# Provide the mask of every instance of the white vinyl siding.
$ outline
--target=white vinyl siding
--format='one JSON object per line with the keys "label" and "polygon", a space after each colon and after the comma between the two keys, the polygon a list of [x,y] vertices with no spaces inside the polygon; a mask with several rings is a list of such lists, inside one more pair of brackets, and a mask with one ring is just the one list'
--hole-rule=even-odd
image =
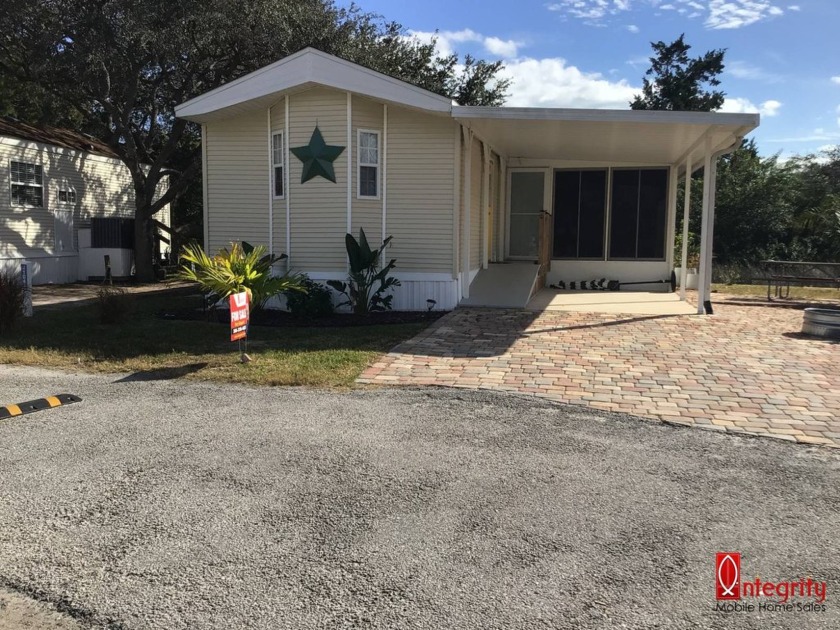
{"label": "white vinyl siding", "polygon": [[207,179],[207,200],[206,219],[208,223],[208,251],[213,253],[235,241],[246,241],[254,245],[268,245],[269,220],[268,211],[269,179],[266,111],[260,110],[223,121],[208,123],[206,129],[206,148],[207,160],[204,175]]}
{"label": "white vinyl siding", "polygon": [[344,92],[322,88],[316,88],[290,96],[290,136],[288,140],[290,148],[308,145],[317,124],[327,145],[341,146],[345,149],[333,163],[336,183],[319,176],[301,184],[303,163],[292,154],[289,161],[289,194],[291,203],[291,264],[294,269],[344,272],[346,265],[345,237],[347,226],[347,176],[349,153],[347,146],[347,96]]}
{"label": "white vinyl siding", "polygon": [[[283,140],[283,167],[284,186],[282,198],[275,198],[273,205],[273,233],[274,254],[279,255],[286,252],[286,207],[290,200],[288,196],[287,184],[289,179],[287,163],[289,159],[295,160],[295,156],[290,156],[288,149],[289,147],[285,131],[285,97],[270,109],[270,114],[272,135],[282,134]],[[272,163],[274,160],[274,148],[272,144]]]}
{"label": "white vinyl siding", "polygon": [[396,258],[398,271],[439,272],[453,273],[453,205],[455,144],[454,121],[397,107],[389,107],[387,162],[387,232],[395,236],[387,256]]}
{"label": "white vinyl siding", "polygon": [[[372,245],[381,243],[382,239],[381,229],[382,221],[382,201],[375,198],[358,197],[359,150],[354,150],[352,156],[354,161],[353,168],[356,179],[352,202],[352,231],[357,236],[360,228],[364,228],[366,236]],[[384,129],[384,105],[375,101],[354,95],[352,99],[352,136],[356,141],[358,147],[358,138],[361,130],[374,130],[379,131]],[[381,196],[382,185],[380,169],[379,191]],[[382,151],[380,147],[380,164],[382,160]]]}
{"label": "white vinyl siding", "polygon": [[[0,169],[0,189],[11,191],[12,181],[10,166],[11,161],[42,165],[43,205],[39,207],[12,205],[10,196],[0,200],[0,258],[38,258],[76,251],[78,230],[90,227],[90,218],[95,217],[134,216],[134,194],[131,176],[126,166],[116,159],[37,143],[10,137],[0,137],[0,161],[5,167]],[[60,202],[60,190],[75,192],[76,203]],[[167,225],[170,219],[168,206],[154,217]],[[69,223],[72,239],[66,231],[57,239],[56,221],[60,221],[59,232]],[[56,212],[70,212],[73,217],[62,216],[57,218]]]}

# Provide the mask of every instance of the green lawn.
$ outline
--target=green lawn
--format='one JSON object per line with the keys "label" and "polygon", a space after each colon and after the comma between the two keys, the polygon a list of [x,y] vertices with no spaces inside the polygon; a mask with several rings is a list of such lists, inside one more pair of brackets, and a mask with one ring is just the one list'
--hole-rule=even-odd
{"label": "green lawn", "polygon": [[72,368],[95,372],[116,372],[149,373],[150,378],[184,377],[263,385],[299,385],[333,387],[348,387],[369,363],[398,343],[413,336],[427,325],[423,323],[340,328],[281,328],[252,326],[248,349],[252,363],[240,364],[236,343],[229,342],[229,331],[224,325],[209,322],[164,320],[154,316],[159,310],[198,304],[198,297],[188,296],[181,290],[166,294],[133,296],[134,310],[122,323],[109,325],[99,323],[96,305],[57,309],[37,309],[34,317],[24,320],[10,333],[0,338],[0,363],[57,368]]}
{"label": "green lawn", "polygon": [[[840,290],[829,287],[801,287],[791,286],[789,300],[815,300],[840,301]],[[767,293],[767,284],[755,284],[751,285],[743,284],[712,284],[712,289],[724,294],[751,297],[762,297],[766,299]],[[771,288],[771,295],[773,294],[774,288]]]}

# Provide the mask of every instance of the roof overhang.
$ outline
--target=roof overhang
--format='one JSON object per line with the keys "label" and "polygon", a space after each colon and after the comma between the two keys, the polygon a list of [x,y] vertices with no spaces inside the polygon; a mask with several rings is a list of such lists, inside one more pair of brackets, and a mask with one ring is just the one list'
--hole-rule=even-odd
{"label": "roof overhang", "polygon": [[450,99],[391,77],[311,48],[303,50],[179,105],[174,109],[177,117],[201,123],[228,118],[241,113],[267,109],[277,103],[283,96],[318,86],[323,86],[373,98],[380,101],[432,113],[449,115],[452,108]]}
{"label": "roof overhang", "polygon": [[687,158],[691,157],[692,171],[701,167],[708,137],[711,152],[727,149],[759,125],[759,114],[733,114],[713,112],[677,112],[673,111],[467,107],[453,107],[452,116],[508,158],[556,160],[618,164],[664,164],[684,167]]}

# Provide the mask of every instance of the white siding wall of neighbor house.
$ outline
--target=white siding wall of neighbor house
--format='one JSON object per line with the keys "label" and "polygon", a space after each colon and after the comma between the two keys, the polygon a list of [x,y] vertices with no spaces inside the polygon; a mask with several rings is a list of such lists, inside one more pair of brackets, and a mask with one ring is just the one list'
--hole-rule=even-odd
{"label": "white siding wall of neighbor house", "polygon": [[207,162],[204,175],[207,182],[207,207],[204,212],[208,230],[208,243],[204,244],[208,251],[213,253],[235,241],[246,241],[254,245],[268,245],[268,174],[267,116],[264,110],[209,124],[206,130],[206,148]]}
{"label": "white siding wall of neighbor house", "polygon": [[[78,230],[89,228],[91,217],[132,217],[134,212],[134,197],[130,175],[126,167],[116,159],[5,136],[0,141],[0,266],[18,268],[20,260],[25,259],[33,264],[33,282],[37,284],[72,282],[83,278],[78,277]],[[28,207],[12,205],[10,165],[11,160],[42,165],[44,190],[42,207]],[[56,251],[55,211],[71,211],[73,216],[73,242],[71,251]],[[76,204],[59,203],[58,191],[66,187],[76,192]],[[163,222],[168,223],[168,208]]]}

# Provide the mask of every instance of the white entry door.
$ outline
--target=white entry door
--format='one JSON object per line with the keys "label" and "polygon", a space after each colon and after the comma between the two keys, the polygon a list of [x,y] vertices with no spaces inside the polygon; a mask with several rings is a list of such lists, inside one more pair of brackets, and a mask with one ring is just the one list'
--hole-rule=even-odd
{"label": "white entry door", "polygon": [[546,208],[546,172],[543,168],[539,170],[510,170],[509,204],[508,257],[512,259],[529,260],[536,260],[538,256],[539,226],[539,216]]}

